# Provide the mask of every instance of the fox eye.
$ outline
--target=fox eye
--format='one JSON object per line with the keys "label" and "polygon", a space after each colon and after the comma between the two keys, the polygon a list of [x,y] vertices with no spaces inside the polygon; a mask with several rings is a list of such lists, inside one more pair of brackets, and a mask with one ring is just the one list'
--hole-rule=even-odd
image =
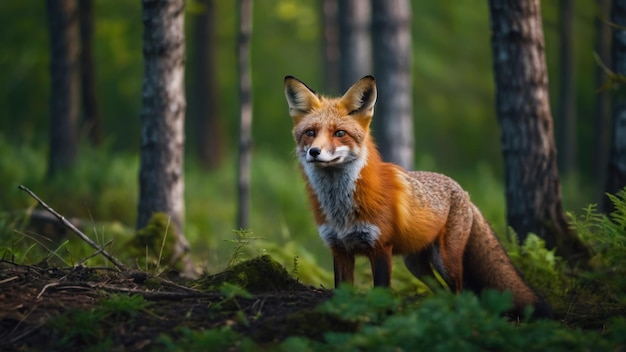
{"label": "fox eye", "polygon": [[338,137],[342,137],[346,135],[346,131],[342,130],[337,130],[336,132],[335,130],[334,136]]}
{"label": "fox eye", "polygon": [[310,129],[305,131],[305,135],[308,137],[314,137],[315,135],[315,131],[314,131]]}

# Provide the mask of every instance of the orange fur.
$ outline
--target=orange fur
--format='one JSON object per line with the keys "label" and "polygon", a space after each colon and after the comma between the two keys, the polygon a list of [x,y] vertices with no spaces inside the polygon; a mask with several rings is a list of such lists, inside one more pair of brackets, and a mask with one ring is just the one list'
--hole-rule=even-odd
{"label": "orange fur", "polygon": [[375,286],[390,286],[391,258],[395,254],[404,256],[406,266],[416,277],[432,276],[434,268],[453,291],[460,291],[465,287],[478,291],[488,287],[513,293],[516,313],[520,314],[525,306],[533,305],[537,316],[551,316],[550,308],[527,285],[514,267],[484,218],[470,200],[468,194],[454,181],[445,175],[428,172],[409,172],[394,164],[383,162],[370,134],[369,126],[372,118],[376,96],[376,87],[373,77],[367,76],[357,82],[340,98],[328,98],[320,96],[299,80],[289,76],[285,80],[285,92],[294,124],[293,135],[296,142],[296,154],[300,162],[320,236],[332,250],[336,285],[354,280],[354,255],[365,255],[370,261]]}

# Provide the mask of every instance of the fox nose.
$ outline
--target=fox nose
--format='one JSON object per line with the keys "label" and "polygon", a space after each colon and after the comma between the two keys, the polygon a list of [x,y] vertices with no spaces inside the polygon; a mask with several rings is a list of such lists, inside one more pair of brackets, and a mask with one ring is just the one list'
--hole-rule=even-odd
{"label": "fox nose", "polygon": [[321,149],[317,147],[313,147],[308,150],[308,154],[312,157],[314,157],[314,158],[320,155],[321,153]]}

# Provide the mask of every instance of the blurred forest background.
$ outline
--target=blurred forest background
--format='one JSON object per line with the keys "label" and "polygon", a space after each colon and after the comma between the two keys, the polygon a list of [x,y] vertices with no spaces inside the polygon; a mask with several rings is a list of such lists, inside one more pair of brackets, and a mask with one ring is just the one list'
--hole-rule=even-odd
{"label": "blurred forest background", "polygon": [[[103,143],[95,146],[88,143],[86,128],[79,129],[80,146],[74,167],[52,179],[46,179],[50,109],[50,46],[45,3],[33,1],[0,1],[0,18],[5,24],[0,34],[0,155],[0,209],[7,213],[34,207],[34,202],[16,188],[20,184],[27,186],[65,216],[88,220],[94,236],[105,242],[111,238],[131,238],[137,215],[137,194],[143,66],[141,1],[95,0],[93,9],[95,84],[98,111],[101,118]],[[495,98],[488,4],[483,0],[466,0],[453,3],[412,0],[412,62],[415,163],[417,169],[439,171],[454,177],[465,187],[499,233],[505,230],[502,152],[500,146],[500,133],[495,113]],[[323,94],[339,94],[338,88],[325,80],[322,5],[320,0],[266,0],[254,2],[251,59],[253,107],[253,143],[250,229],[257,240],[256,250],[268,251],[287,264],[297,255],[302,265],[312,264],[301,272],[305,281],[331,283],[328,273],[316,273],[315,265],[329,270],[332,262],[317,235],[293,152],[292,126],[283,92],[283,76],[292,74]],[[186,211],[185,234],[192,245],[192,256],[211,272],[224,265],[232,254],[236,212],[236,159],[239,117],[236,46],[237,38],[237,10],[235,1],[214,1],[216,78],[218,98],[209,109],[219,122],[210,168],[196,147],[202,142],[200,109],[203,101],[195,86],[200,75],[196,52],[204,43],[193,33],[205,6],[198,0],[188,0],[185,11],[186,39],[186,82],[185,193]],[[560,159],[564,207],[573,211],[600,200],[604,185],[608,144],[609,113],[605,108],[608,94],[599,93],[603,75],[593,53],[603,58],[600,20],[603,1],[542,1],[542,11],[550,87],[550,98]],[[572,87],[574,129],[565,135],[562,87]],[[562,3],[571,6],[571,27],[561,26]],[[568,35],[573,45],[569,54],[561,44]],[[564,60],[570,60],[571,72],[562,69]]]}

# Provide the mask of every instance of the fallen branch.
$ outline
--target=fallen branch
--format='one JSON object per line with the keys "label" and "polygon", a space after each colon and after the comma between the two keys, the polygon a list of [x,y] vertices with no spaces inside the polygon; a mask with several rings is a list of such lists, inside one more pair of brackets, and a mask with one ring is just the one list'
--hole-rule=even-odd
{"label": "fallen branch", "polygon": [[28,193],[32,197],[37,200],[39,204],[47,210],[63,223],[69,229],[76,234],[84,241],[94,248],[100,253],[121,271],[125,271],[126,269],[124,265],[118,260],[114,257],[83,233],[70,222],[63,216],[58,213],[48,205],[30,190],[26,187],[22,185],[19,185],[18,188]]}

